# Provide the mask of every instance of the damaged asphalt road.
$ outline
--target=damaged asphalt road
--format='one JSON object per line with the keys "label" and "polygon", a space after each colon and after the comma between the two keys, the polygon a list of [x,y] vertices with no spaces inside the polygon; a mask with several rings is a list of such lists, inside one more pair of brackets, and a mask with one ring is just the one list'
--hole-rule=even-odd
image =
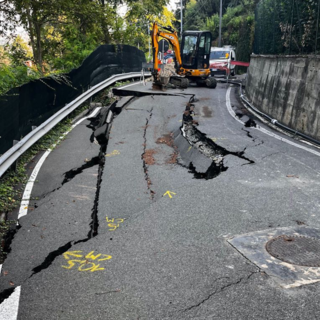
{"label": "damaged asphalt road", "polygon": [[[177,95],[147,95],[132,99],[112,121],[108,144],[102,159],[100,147],[89,140],[92,133],[87,121],[75,128],[48,158],[40,172],[32,196],[40,198],[34,202],[35,209],[20,220],[20,228],[13,239],[10,253],[2,268],[0,287],[3,303],[9,301],[12,289],[21,286],[18,319],[81,319],[85,320],[126,319],[314,319],[320,318],[320,309],[317,297],[320,292],[319,283],[288,289],[281,287],[266,270],[251,261],[228,242],[232,238],[246,233],[283,227],[310,226],[320,229],[319,210],[320,206],[319,157],[266,135],[252,127],[245,127],[230,116],[226,107],[227,84],[218,84],[217,89],[191,87]],[[193,93],[196,95],[194,118],[200,126],[181,129],[183,112]],[[231,105],[238,106],[237,97],[231,94]]]}

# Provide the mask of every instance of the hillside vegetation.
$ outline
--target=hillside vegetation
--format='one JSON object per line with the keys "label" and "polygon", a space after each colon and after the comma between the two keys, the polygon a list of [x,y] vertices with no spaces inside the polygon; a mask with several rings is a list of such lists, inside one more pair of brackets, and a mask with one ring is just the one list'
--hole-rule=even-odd
{"label": "hillside vegetation", "polygon": [[[0,49],[0,95],[9,89],[35,78],[69,72],[70,70],[79,66],[83,60],[100,44],[127,44],[135,46],[144,51],[147,59],[151,59],[149,28],[154,20],[166,25],[172,25],[180,34],[180,7],[173,13],[166,8],[168,0],[56,0],[52,1],[40,0],[0,0],[0,36],[8,41]],[[222,45],[233,45],[237,51],[237,60],[248,61],[252,52],[257,53],[287,54],[294,53],[317,53],[319,33],[319,0],[223,0]],[[218,45],[219,15],[220,0],[183,0],[183,30],[210,30],[213,35],[213,46]],[[16,32],[22,27],[27,36],[23,37]],[[32,67],[26,67],[25,61],[32,63]]]}

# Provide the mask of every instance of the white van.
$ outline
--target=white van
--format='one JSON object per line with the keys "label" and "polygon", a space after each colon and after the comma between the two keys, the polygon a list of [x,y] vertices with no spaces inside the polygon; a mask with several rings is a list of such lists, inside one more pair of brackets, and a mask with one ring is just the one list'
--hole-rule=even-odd
{"label": "white van", "polygon": [[236,59],[236,55],[233,47],[229,46],[226,46],[222,47],[211,47],[210,60],[210,65],[211,75],[218,74],[226,74],[226,68],[230,66],[230,73],[231,75],[235,75],[235,65],[230,65],[231,61],[235,61]]}

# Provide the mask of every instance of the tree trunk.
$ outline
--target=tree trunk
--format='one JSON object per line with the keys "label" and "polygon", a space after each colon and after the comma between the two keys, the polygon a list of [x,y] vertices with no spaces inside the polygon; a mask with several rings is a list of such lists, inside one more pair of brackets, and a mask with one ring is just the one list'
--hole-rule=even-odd
{"label": "tree trunk", "polygon": [[43,60],[42,54],[41,37],[41,26],[38,22],[36,23],[35,24],[36,38],[37,56],[38,64],[42,73],[44,72]]}
{"label": "tree trunk", "polygon": [[37,58],[37,54],[35,42],[33,27],[32,19],[30,13],[30,8],[28,7],[26,11],[28,23],[28,30],[30,38],[31,45],[33,54],[33,59],[36,64],[38,63]]}
{"label": "tree trunk", "polygon": [[34,61],[39,67],[39,71],[44,72],[43,63],[42,51],[41,40],[41,24],[38,20],[36,11],[33,7],[32,10],[32,14],[30,11],[30,7],[28,7],[27,10],[27,16],[29,28],[29,33],[31,45],[33,53],[33,57]]}

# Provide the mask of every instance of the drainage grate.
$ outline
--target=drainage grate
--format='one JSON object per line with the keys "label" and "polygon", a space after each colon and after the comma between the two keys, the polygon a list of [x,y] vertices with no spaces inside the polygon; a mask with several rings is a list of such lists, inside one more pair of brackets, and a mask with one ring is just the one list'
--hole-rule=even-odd
{"label": "drainage grate", "polygon": [[278,259],[288,263],[301,266],[316,267],[320,267],[320,240],[314,238],[302,236],[292,236],[282,235],[272,239],[266,243],[266,249],[270,255]]}

